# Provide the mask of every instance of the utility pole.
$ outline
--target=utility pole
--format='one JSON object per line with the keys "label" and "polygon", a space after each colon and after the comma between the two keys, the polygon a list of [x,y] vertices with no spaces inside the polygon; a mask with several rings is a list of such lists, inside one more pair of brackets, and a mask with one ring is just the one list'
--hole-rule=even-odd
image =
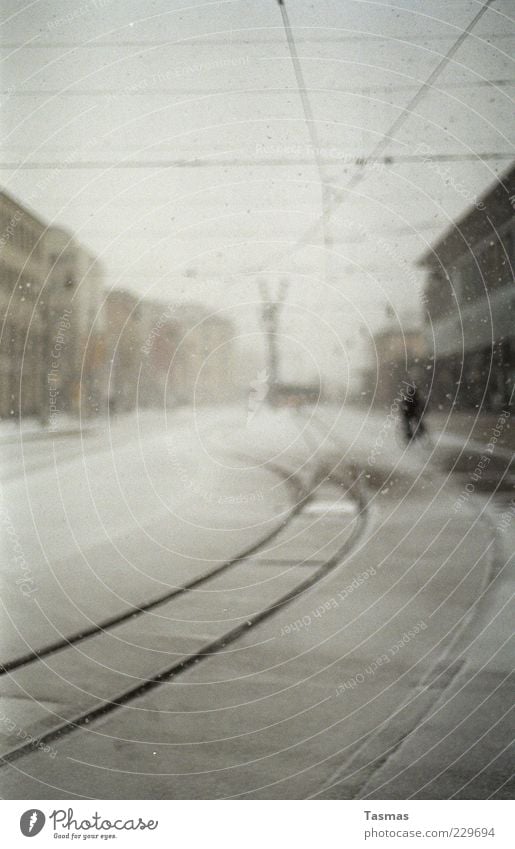
{"label": "utility pole", "polygon": [[274,389],[278,381],[280,372],[278,341],[279,320],[289,285],[288,281],[284,279],[280,282],[278,296],[274,300],[270,294],[269,288],[264,280],[259,280],[258,283],[261,296],[261,318],[266,340],[268,381],[271,389],[271,399],[273,403]]}

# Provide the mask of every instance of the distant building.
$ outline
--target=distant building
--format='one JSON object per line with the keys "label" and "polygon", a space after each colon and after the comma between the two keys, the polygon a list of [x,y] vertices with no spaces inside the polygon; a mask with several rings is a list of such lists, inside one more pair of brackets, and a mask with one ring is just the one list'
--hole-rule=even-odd
{"label": "distant building", "polygon": [[105,378],[105,316],[103,308],[104,289],[103,269],[98,260],[76,241],[72,235],[63,229],[53,227],[48,230],[46,240],[49,263],[48,281],[45,290],[44,304],[46,308],[45,343],[48,382],[59,387],[59,409],[65,412],[86,417],[96,414],[104,409],[106,401]]}
{"label": "distant building", "polygon": [[215,403],[224,403],[236,395],[236,368],[234,343],[235,331],[233,323],[227,318],[216,313],[210,313],[202,304],[190,303],[176,305],[174,316],[180,328],[180,335],[177,353],[176,376],[177,393],[181,402],[198,404]]}
{"label": "distant building", "polygon": [[106,350],[108,363],[109,403],[112,410],[131,410],[137,405],[144,407],[172,407],[185,404],[223,403],[234,396],[234,352],[233,345],[234,329],[232,323],[222,316],[210,314],[201,304],[191,303],[169,304],[137,298],[128,291],[114,290],[106,297]]}
{"label": "distant building", "polygon": [[0,338],[0,417],[38,416],[44,401],[44,385],[42,377],[43,339],[44,333],[44,310],[39,297],[47,281],[48,261],[45,240],[47,229],[43,221],[21,206],[5,192],[0,192],[0,311],[1,315]]}
{"label": "distant building", "polygon": [[139,404],[145,407],[173,407],[180,403],[182,394],[180,386],[183,371],[181,364],[185,350],[180,348],[181,328],[174,316],[174,305],[144,300],[140,303],[142,336],[141,355],[141,370]]}
{"label": "distant building", "polygon": [[196,394],[196,403],[223,403],[234,397],[236,390],[234,339],[235,335],[234,325],[229,319],[217,314],[209,314],[201,324],[203,361],[198,376],[198,384]]}
{"label": "distant building", "polygon": [[107,388],[109,411],[113,413],[132,410],[138,405],[138,378],[143,355],[142,351],[145,335],[145,329],[142,323],[142,301],[128,291],[115,289],[106,296],[104,305],[105,319],[105,353],[107,364]]}
{"label": "distant building", "polygon": [[104,291],[103,269],[98,260],[66,230],[48,226],[6,193],[0,191],[0,305],[2,313],[0,332],[0,418],[36,416],[48,426],[57,426],[61,413],[84,419],[102,412],[109,403],[111,411],[130,411],[137,406],[158,407],[189,403],[221,403],[234,396],[234,327],[229,320],[195,303],[168,305],[139,298],[125,290]]}
{"label": "distant building", "polygon": [[0,417],[35,416],[48,425],[56,424],[61,413],[85,416],[98,412],[104,403],[102,294],[103,288],[103,273],[98,261],[67,232],[56,227],[50,227],[5,192],[0,192],[0,301],[2,320],[0,331]]}
{"label": "distant building", "polygon": [[420,260],[419,265],[427,269],[426,298],[426,335],[429,352],[434,362],[432,401],[444,406],[455,405],[464,408],[478,408],[494,411],[504,408],[510,403],[515,383],[515,292],[513,268],[515,257],[515,165],[481,197],[476,205],[455,222]]}

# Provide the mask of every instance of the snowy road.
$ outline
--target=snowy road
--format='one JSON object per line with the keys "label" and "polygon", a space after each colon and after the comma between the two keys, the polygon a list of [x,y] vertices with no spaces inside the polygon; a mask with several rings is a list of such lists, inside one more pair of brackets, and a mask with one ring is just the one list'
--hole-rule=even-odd
{"label": "snowy road", "polygon": [[[468,632],[478,600],[482,617],[495,622],[480,657],[497,657],[505,641],[506,613],[499,619],[488,609],[489,585],[495,586],[500,564],[491,522],[480,499],[470,499],[459,512],[453,509],[460,485],[431,462],[428,452],[403,452],[386,430],[380,445],[370,443],[370,426],[356,410],[339,419],[333,410],[318,414],[263,410],[249,423],[244,409],[204,410],[198,415],[183,410],[166,421],[152,414],[119,420],[110,431],[35,441],[24,446],[23,463],[4,444],[2,641],[4,673],[0,678],[0,740],[5,758],[0,780],[6,798],[128,797],[133,798],[256,798],[355,797],[384,774],[392,752],[401,758],[405,736],[424,724],[433,705],[457,682],[470,654]],[[481,689],[487,721],[504,722],[505,695],[490,707],[488,682]],[[504,694],[505,670],[494,665],[493,691]],[[487,787],[492,793],[506,781],[504,765]],[[445,793],[457,792],[461,776],[448,779]],[[377,468],[393,464],[388,478],[379,483]],[[484,757],[498,756],[497,736]],[[426,772],[416,778],[421,788],[429,783]],[[464,766],[463,783],[472,779]],[[386,794],[397,792],[394,780]]]}
{"label": "snowy road", "polygon": [[[177,415],[170,424],[150,415],[116,423],[110,432],[56,439],[48,438],[26,443],[16,457],[13,445],[2,445],[4,477],[2,492],[2,606],[0,626],[3,664],[23,653],[103,620],[135,604],[142,604],[242,551],[272,531],[282,521],[292,502],[293,485],[265,467],[263,459],[242,461],[237,454],[252,445],[252,431],[243,428],[240,435],[233,415],[205,412],[200,420],[187,413]],[[269,457],[281,462],[280,445]],[[285,437],[302,442],[291,428]],[[223,438],[230,426],[233,446]]]}

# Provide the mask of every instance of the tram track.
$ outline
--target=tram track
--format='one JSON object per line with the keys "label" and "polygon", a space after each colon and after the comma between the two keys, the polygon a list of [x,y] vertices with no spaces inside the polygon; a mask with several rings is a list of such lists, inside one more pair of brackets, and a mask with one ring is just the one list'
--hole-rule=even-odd
{"label": "tram track", "polygon": [[[0,664],[0,677],[21,668],[34,661],[42,659],[70,646],[76,645],[93,636],[155,609],[186,592],[199,588],[211,578],[228,570],[238,563],[256,553],[261,547],[274,539],[283,530],[284,524],[275,528],[261,539],[254,543],[232,558],[186,583],[143,604],[130,607],[125,611],[104,619],[90,627],[83,628],[69,636],[54,641],[39,649],[26,652],[13,659]],[[310,499],[310,486],[306,487],[297,475],[273,462],[267,462],[263,465],[291,488],[293,505],[286,520],[288,524]]]}
{"label": "tram track", "polygon": [[[152,674],[144,676],[120,674],[121,682],[109,682],[110,693],[102,698],[86,689],[91,677],[91,665],[95,672],[95,649],[98,657],[112,653],[113,641],[117,631],[134,632],[135,639],[145,630],[145,616],[159,608],[174,615],[174,607],[185,600],[194,599],[194,589],[203,588],[214,593],[224,594],[224,580],[231,569],[242,569],[244,574],[251,574],[264,565],[272,574],[275,567],[279,578],[273,577],[272,584],[284,582],[291,570],[291,561],[284,561],[282,566],[271,566],[278,562],[272,558],[258,560],[270,543],[288,534],[298,518],[305,532],[303,512],[312,499],[312,485],[306,488],[295,478],[297,497],[286,521],[238,556],[177,589],[146,604],[80,633],[12,662],[9,668],[3,667],[4,681],[15,682],[24,690],[23,677],[30,683],[32,677],[57,675],[57,682],[65,692],[67,685],[80,696],[80,705],[71,705],[68,715],[53,712],[44,716],[45,708],[41,708],[42,717],[50,728],[5,751],[0,758],[0,765],[6,765],[126,706],[157,687],[175,679],[194,665],[231,645],[257,625],[272,616],[313,586],[341,564],[363,534],[366,522],[365,498],[361,485],[356,482],[356,491],[347,494],[347,500],[352,499],[357,507],[342,540],[332,540],[332,552],[323,559],[301,562],[284,591],[276,594],[264,605],[234,624],[229,620],[206,642],[189,638],[193,646],[172,664],[166,651],[168,662],[163,666],[159,661],[159,649]],[[95,644],[92,659],[78,650],[78,643]],[[70,682],[60,673],[59,662],[64,670],[73,668],[76,682]],[[58,661],[57,671],[46,664],[49,660]],[[81,664],[86,687],[81,687]],[[292,483],[292,472],[282,471]],[[122,646],[131,645],[126,638],[121,640]],[[214,619],[209,626],[217,631]],[[165,637],[168,619],[164,618]],[[305,577],[299,578],[299,566]],[[26,697],[39,701],[26,692]],[[311,567],[306,577],[306,565]],[[173,643],[173,634],[167,641]]]}
{"label": "tram track", "polygon": [[[236,564],[250,557],[265,545],[272,541],[283,529],[285,525],[280,525],[274,529],[263,538],[250,546],[234,557],[177,588],[172,590],[136,607],[132,607],[124,612],[105,619],[89,628],[83,629],[71,636],[54,641],[43,648],[26,653],[10,661],[0,664],[0,676],[13,672],[35,661],[40,660],[66,648],[80,643],[95,635],[142,615],[189,591],[199,588],[207,581],[231,568]],[[286,472],[274,465],[268,468],[285,478],[290,484],[295,486],[296,494],[294,505],[287,518],[286,523],[290,522],[309,500],[310,494],[297,479],[292,479],[291,472]]]}

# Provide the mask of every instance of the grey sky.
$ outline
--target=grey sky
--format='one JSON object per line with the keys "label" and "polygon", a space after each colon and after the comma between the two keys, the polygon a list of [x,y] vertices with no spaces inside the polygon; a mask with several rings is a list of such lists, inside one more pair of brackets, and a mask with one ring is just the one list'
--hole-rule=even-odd
{"label": "grey sky", "polygon": [[[229,0],[222,2],[87,0],[80,2],[3,2],[2,37],[2,185],[46,219],[70,228],[105,261],[108,286],[123,286],[155,298],[200,298],[216,309],[230,309],[243,332],[255,331],[256,272],[265,267],[272,282],[288,274],[293,281],[283,325],[291,366],[339,368],[346,357],[334,349],[355,335],[360,324],[377,327],[388,298],[407,324],[418,314],[417,272],[412,264],[432,240],[509,166],[513,135],[513,1],[495,0],[385,151],[395,164],[372,170],[345,198],[328,225],[333,247],[326,257],[321,245],[294,246],[322,210],[319,177],[276,0]],[[315,122],[325,180],[343,188],[356,169],[352,159],[367,156],[482,6],[477,0],[286,0]],[[409,160],[425,144],[430,152],[464,158],[435,165]],[[55,167],[61,168],[42,192],[37,184]]]}

